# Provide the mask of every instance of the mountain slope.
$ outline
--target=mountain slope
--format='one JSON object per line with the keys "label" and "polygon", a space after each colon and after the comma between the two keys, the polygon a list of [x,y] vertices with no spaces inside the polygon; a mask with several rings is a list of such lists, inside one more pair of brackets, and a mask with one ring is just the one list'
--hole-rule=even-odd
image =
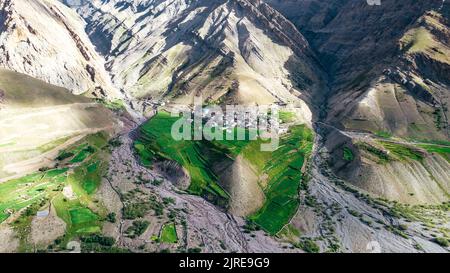
{"label": "mountain slope", "polygon": [[[324,144],[331,155],[328,162],[336,174],[360,188],[377,196],[408,203],[438,203],[447,201],[449,194],[447,153],[429,153],[429,151],[448,151],[449,130],[448,111],[450,89],[449,80],[449,25],[448,12],[450,5],[447,1],[383,1],[382,6],[370,6],[364,1],[353,0],[339,1],[294,0],[288,1],[266,0],[273,6],[294,22],[299,30],[305,35],[323,64],[330,79],[330,88],[326,105],[323,109],[323,124],[318,124],[325,140]],[[396,147],[393,151],[382,145],[386,140]],[[395,156],[396,149],[409,154],[400,158]],[[353,160],[344,160],[344,154],[351,151]],[[415,157],[415,150],[421,156]],[[423,142],[432,142],[424,146]]]}
{"label": "mountain slope", "polygon": [[55,158],[59,155],[60,151],[73,145],[89,135],[101,132],[114,133],[118,127],[111,112],[99,104],[94,103],[89,99],[79,96],[72,95],[68,90],[47,84],[43,82],[22,74],[6,70],[0,69],[0,125],[2,132],[0,136],[0,182],[6,181],[16,177],[20,177],[38,170],[39,168],[53,166]]}
{"label": "mountain slope", "polygon": [[307,42],[291,23],[269,6],[259,1],[227,1],[223,0],[205,1],[118,1],[92,1],[77,8],[78,13],[88,22],[87,30],[94,43],[108,58],[108,66],[114,75],[114,82],[134,97],[159,100],[163,98],[182,103],[191,103],[193,96],[202,95],[205,101],[222,103],[265,104],[276,102],[285,103],[294,103],[304,108],[305,120],[311,120],[314,105],[326,88],[321,70]]}
{"label": "mountain slope", "polygon": [[[449,3],[441,0],[425,1],[385,1],[379,6],[370,6],[365,1],[353,0],[337,1],[295,0],[284,1],[276,0],[265,1],[284,13],[306,36],[329,73],[331,90],[329,96],[326,121],[341,128],[356,130],[364,130],[372,132],[388,132],[398,136],[425,139],[449,139],[447,113],[449,82],[448,61],[446,57],[449,49],[448,16]],[[414,45],[417,40],[419,44]]]}
{"label": "mountain slope", "polygon": [[56,0],[45,0],[41,1],[35,0],[28,1],[22,0],[5,0],[0,2],[0,67],[27,74],[52,84],[65,87],[77,94],[86,93],[91,96],[93,92],[99,97],[120,97],[119,93],[112,85],[108,74],[104,68],[104,61],[97,53],[84,32],[84,22],[76,13]]}

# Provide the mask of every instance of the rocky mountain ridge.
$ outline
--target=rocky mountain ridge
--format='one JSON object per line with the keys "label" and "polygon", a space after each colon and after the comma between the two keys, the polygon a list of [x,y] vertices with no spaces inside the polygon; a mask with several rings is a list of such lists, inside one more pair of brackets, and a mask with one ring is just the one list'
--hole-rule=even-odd
{"label": "rocky mountain ridge", "polygon": [[283,103],[294,103],[303,109],[305,118],[310,123],[321,93],[326,88],[320,66],[305,39],[290,22],[269,6],[261,1],[241,1],[130,1],[126,2],[110,1],[93,1],[76,7],[79,14],[86,19],[88,32],[93,42],[107,56],[107,66],[114,76],[114,82],[136,98],[156,100],[169,100],[180,103],[191,103],[193,96],[202,95],[204,100],[212,102],[252,104]]}

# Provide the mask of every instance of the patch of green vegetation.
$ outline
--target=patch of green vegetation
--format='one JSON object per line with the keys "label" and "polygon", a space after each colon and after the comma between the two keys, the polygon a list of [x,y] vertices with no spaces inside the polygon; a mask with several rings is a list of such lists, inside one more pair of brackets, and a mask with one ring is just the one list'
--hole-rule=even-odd
{"label": "patch of green vegetation", "polygon": [[115,243],[115,239],[111,237],[100,236],[100,235],[95,234],[93,235],[84,236],[80,238],[81,242],[91,244],[95,243],[98,244],[105,246],[113,246]]}
{"label": "patch of green vegetation", "polygon": [[123,209],[123,215],[124,219],[133,220],[135,219],[144,217],[150,209],[150,207],[148,203],[134,203],[126,205]]}
{"label": "patch of green vegetation", "polygon": [[117,216],[116,213],[112,212],[113,213],[109,213],[106,217],[106,221],[107,221],[111,223],[116,223],[117,220],[116,217]]}
{"label": "patch of green vegetation", "polygon": [[404,50],[410,53],[421,52],[422,52],[427,49],[434,43],[432,38],[431,35],[426,28],[422,27],[409,31],[401,40],[402,46],[402,50]]}
{"label": "patch of green vegetation", "polygon": [[411,146],[408,146],[391,142],[380,141],[379,143],[386,149],[390,152],[390,155],[395,157],[400,160],[410,160],[421,161],[424,159],[424,155],[422,153]]}
{"label": "patch of green vegetation", "polygon": [[176,200],[173,198],[169,197],[165,197],[164,199],[163,197],[163,203],[166,205],[175,204]]}
{"label": "patch of green vegetation", "polygon": [[388,228],[386,229],[393,233],[406,239],[409,239],[409,236],[398,226],[389,226],[385,228]]}
{"label": "patch of green vegetation", "polygon": [[102,179],[102,174],[104,171],[105,166],[103,166],[103,162],[94,159],[92,163],[90,162],[87,163],[75,168],[73,174],[70,178],[77,182],[86,193],[90,195],[96,192],[101,183]]}
{"label": "patch of green vegetation", "polygon": [[417,146],[422,148],[431,153],[436,153],[442,155],[449,163],[450,161],[450,146],[437,145],[431,144],[418,144]]}
{"label": "patch of green vegetation", "polygon": [[96,152],[95,148],[91,146],[88,146],[84,148],[79,152],[75,156],[70,162],[71,163],[80,163],[82,162],[88,157]]}
{"label": "patch of green vegetation", "polygon": [[352,162],[355,158],[355,157],[351,149],[347,147],[344,147],[343,154],[343,158],[345,161]]}
{"label": "patch of green vegetation", "polygon": [[435,238],[435,242],[441,246],[443,247],[447,247],[446,248],[450,246],[449,240],[445,238],[441,237],[437,237],[439,238]]}
{"label": "patch of green vegetation", "polygon": [[112,100],[96,99],[97,102],[102,104],[107,108],[114,111],[118,111],[123,110],[125,109],[125,105],[123,101],[124,100],[118,99]]}
{"label": "patch of green vegetation", "polygon": [[415,206],[404,204],[394,203],[389,207],[389,211],[392,216],[398,218],[403,218],[411,222],[419,222],[423,223],[427,226],[433,226],[437,223],[444,225],[449,221],[448,214],[449,209],[450,211],[450,203],[444,203],[440,205],[427,205],[429,206],[421,205],[415,205]]}
{"label": "patch of green vegetation", "polygon": [[102,152],[107,143],[107,139],[106,135],[100,133],[89,136],[71,152],[74,154],[78,154],[88,147],[93,147],[96,151],[89,156],[89,160],[86,158],[82,160],[81,164],[76,163],[72,166],[72,171],[66,178],[65,186],[70,187],[73,192],[73,198],[69,198],[65,196],[60,192],[51,200],[56,210],[57,214],[67,225],[65,234],[63,244],[68,242],[72,238],[101,232],[103,223],[108,213],[102,205],[93,199],[92,195],[97,189],[101,183],[101,178],[105,168],[106,153]]}
{"label": "patch of green vegetation", "polygon": [[378,131],[374,134],[377,136],[382,138],[386,138],[387,139],[392,138],[393,134],[392,136],[392,133],[385,131]]}
{"label": "patch of green vegetation", "polygon": [[351,215],[355,217],[360,218],[363,216],[362,214],[356,211],[349,209],[348,210],[348,211]]}
{"label": "patch of green vegetation", "polygon": [[406,34],[400,41],[400,47],[403,51],[411,54],[418,53],[424,53],[436,60],[446,63],[450,63],[448,51],[447,47],[436,39],[435,40],[434,34],[435,36],[434,29],[441,29],[446,27],[441,23],[433,16],[426,15],[423,19],[425,26],[421,26],[410,30]]}
{"label": "patch of green vegetation", "polygon": [[174,244],[178,242],[178,238],[175,225],[174,223],[171,223],[164,225],[161,231],[160,238],[160,242]]}
{"label": "patch of green vegetation", "polygon": [[108,144],[108,135],[105,133],[100,132],[100,133],[93,134],[88,136],[81,141],[78,146],[77,146],[71,150],[62,151],[56,160],[62,161],[69,158],[72,158],[69,163],[74,164],[83,162],[89,157],[101,150],[105,148]]}
{"label": "patch of green vegetation", "polygon": [[119,138],[113,138],[115,139],[111,139],[108,143],[108,145],[114,148],[120,147],[123,143],[122,142]]}
{"label": "patch of green vegetation", "polygon": [[[57,214],[67,225],[66,229],[65,240],[64,242],[67,243],[71,239],[80,235],[93,234],[101,232],[102,228],[102,224],[101,220],[103,217],[97,213],[93,212],[92,209],[87,207],[87,204],[84,204],[83,200],[78,199],[70,200],[67,199],[61,194],[52,199],[52,203],[56,210]],[[93,205],[91,202],[88,204]]]}
{"label": "patch of green vegetation", "polygon": [[35,173],[18,179],[16,179],[0,184],[0,223],[8,219],[10,215],[15,213],[36,203],[39,203],[43,200],[52,198],[65,182],[67,175],[67,169],[62,169],[58,170],[51,170],[44,172]]}
{"label": "patch of green vegetation", "polygon": [[435,112],[434,110],[433,114],[435,121],[435,125],[438,130],[442,130],[442,125],[443,117],[441,111],[441,109],[435,109]]}
{"label": "patch of green vegetation", "polygon": [[135,238],[141,236],[147,229],[150,223],[148,221],[144,221],[138,220],[132,223],[132,227],[131,225],[125,232],[129,238]]}
{"label": "patch of green vegetation", "polygon": [[44,153],[54,149],[59,146],[63,144],[69,140],[71,138],[69,137],[64,137],[50,142],[46,144],[39,146],[37,149],[39,152]]}
{"label": "patch of green vegetation", "polygon": [[41,199],[40,201],[32,204],[22,211],[19,217],[12,223],[12,227],[13,227],[19,240],[19,246],[17,252],[32,252],[33,248],[32,244],[28,242],[29,237],[29,233],[31,229],[31,223],[33,218],[39,210],[41,208],[46,205],[47,201],[46,199]]}
{"label": "patch of green vegetation", "polygon": [[416,139],[410,139],[411,142],[420,143],[431,144],[445,146],[449,146],[450,148],[450,141],[440,140],[421,139],[420,140]]}
{"label": "patch of green vegetation", "polygon": [[87,172],[89,173],[93,173],[97,171],[100,163],[101,162],[97,161],[87,166]]}
{"label": "patch of green vegetation", "polygon": [[390,161],[391,160],[389,156],[383,151],[373,146],[366,143],[357,143],[358,147],[368,152],[377,158],[379,164],[384,164]]}
{"label": "patch of green vegetation", "polygon": [[189,248],[187,251],[187,253],[201,253],[202,251],[202,249],[197,247],[198,248]]}
{"label": "patch of green vegetation", "polygon": [[128,220],[134,220],[139,218],[143,218],[150,210],[153,210],[156,216],[161,216],[164,212],[164,204],[158,201],[156,197],[152,195],[151,197],[145,196],[145,197],[140,195],[140,191],[134,190],[122,195],[122,199],[125,204],[124,208],[122,209],[123,217]]}
{"label": "patch of green vegetation", "polygon": [[[272,235],[278,233],[294,215],[299,205],[299,189],[306,189],[302,170],[306,160],[310,155],[312,151],[313,141],[313,134],[307,127],[303,125],[291,127],[288,133],[280,139],[280,147],[272,153],[259,152],[260,160],[265,159],[264,164],[258,163],[257,166],[262,167],[259,171],[267,175],[267,186],[264,190],[266,201],[262,209],[249,218],[259,225],[266,231]],[[253,150],[253,156],[257,156],[258,152]]]}
{"label": "patch of green vegetation", "polygon": [[244,226],[243,227],[245,233],[249,233],[247,234],[254,232],[252,231],[257,231],[261,230],[260,226],[255,223],[252,221],[247,219],[247,220]]}
{"label": "patch of green vegetation", "polygon": [[103,236],[96,234],[92,234],[94,235],[83,236],[80,238],[81,244],[81,249],[83,253],[125,253],[129,252],[129,250],[121,248],[114,247],[115,243],[115,239],[111,237]]}
{"label": "patch of green vegetation", "polygon": [[[0,184],[0,222],[7,220],[9,216],[21,211],[20,220],[13,225],[21,235],[21,247],[23,251],[34,251],[27,248],[26,239],[29,238],[29,233],[31,221],[39,209],[47,209],[50,202],[55,209],[57,214],[66,224],[66,234],[58,240],[58,245],[52,244],[51,247],[60,247],[64,248],[66,243],[74,237],[101,232],[102,222],[106,216],[107,212],[99,203],[90,196],[95,191],[101,180],[101,173],[104,169],[103,164],[106,157],[106,153],[101,152],[107,140],[107,135],[100,133],[87,137],[79,142],[72,151],[63,151],[56,160],[63,161],[72,157],[82,151],[88,146],[95,147],[95,153],[89,156],[89,160],[85,159],[79,164],[59,162],[60,167],[56,169],[41,168],[40,172]],[[65,187],[70,187],[73,191],[73,197],[67,197],[62,194]]]}
{"label": "patch of green vegetation", "polygon": [[70,169],[67,168],[64,168],[60,169],[55,169],[46,171],[44,175],[45,175],[45,178],[54,178],[64,174]]}
{"label": "patch of green vegetation", "polygon": [[294,112],[280,111],[279,112],[279,119],[280,119],[282,123],[289,123],[295,121],[296,115]]}
{"label": "patch of green vegetation", "polygon": [[62,161],[66,159],[72,158],[75,154],[71,152],[68,152],[64,151],[60,153],[56,159],[59,161]]}
{"label": "patch of green vegetation", "polygon": [[298,191],[306,186],[303,180],[302,169],[312,150],[313,142],[313,132],[304,125],[292,126],[289,132],[280,139],[280,148],[274,152],[261,152],[262,141],[249,141],[248,136],[250,132],[244,129],[238,128],[234,130],[235,135],[239,133],[245,134],[247,140],[233,141],[223,140],[205,141],[174,141],[171,135],[172,124],[180,119],[172,116],[165,112],[160,112],[141,128],[141,136],[135,143],[135,148],[144,166],[151,167],[153,162],[158,159],[176,161],[188,171],[191,177],[190,193],[202,196],[208,200],[222,206],[227,204],[229,196],[219,185],[218,174],[214,172],[214,164],[235,160],[237,156],[241,155],[256,168],[259,173],[267,176],[264,191],[267,198],[263,208],[249,218],[273,235],[280,231],[283,227],[293,216],[299,204]]}
{"label": "patch of green vegetation", "polygon": [[16,142],[6,142],[8,143],[4,143],[0,144],[0,148],[2,148],[15,145]]}
{"label": "patch of green vegetation", "polygon": [[212,171],[214,159],[221,158],[226,154],[232,152],[219,148],[213,143],[205,140],[199,141],[189,141],[185,140],[179,141],[175,141],[171,135],[171,130],[172,126],[179,118],[175,117],[171,117],[169,113],[164,112],[160,112],[141,128],[141,136],[135,143],[136,150],[140,156],[142,164],[150,168],[155,159],[163,159],[175,161],[185,168],[189,173],[191,177],[191,183],[189,189],[190,194],[200,195],[217,204],[225,205],[229,197],[227,193],[222,189],[218,182],[217,174]]}
{"label": "patch of green vegetation", "polygon": [[368,152],[378,158],[378,164],[384,164],[388,162],[397,160],[398,161],[412,160],[417,161],[423,161],[424,157],[423,153],[412,145],[406,145],[392,142],[388,141],[380,141],[382,140],[376,142],[383,148],[383,150],[367,143],[358,143],[358,146],[362,149]]}
{"label": "patch of green vegetation", "polygon": [[9,215],[10,216],[9,214],[4,212],[0,212],[0,223],[1,223],[7,219],[8,219]]}
{"label": "patch of green vegetation", "polygon": [[295,244],[295,246],[303,250],[308,253],[318,253],[320,252],[320,248],[316,243],[315,241],[310,238],[302,238],[299,243]]}
{"label": "patch of green vegetation", "polygon": [[294,240],[299,237],[300,237],[301,233],[298,229],[297,229],[291,224],[287,224],[278,234],[278,236]]}
{"label": "patch of green vegetation", "polygon": [[77,225],[83,224],[96,221],[100,218],[89,209],[87,208],[74,208],[69,211],[70,217],[72,224]]}

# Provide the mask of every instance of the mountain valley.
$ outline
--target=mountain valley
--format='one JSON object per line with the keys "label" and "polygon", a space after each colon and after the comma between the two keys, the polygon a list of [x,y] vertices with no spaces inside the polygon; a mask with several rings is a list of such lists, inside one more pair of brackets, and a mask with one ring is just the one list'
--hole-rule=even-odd
{"label": "mountain valley", "polygon": [[[0,243],[0,252],[236,252],[240,253],[265,252],[448,252],[450,236],[450,132],[448,116],[450,81],[450,1],[381,0],[381,6],[371,6],[364,0],[59,0],[0,0]],[[260,152],[261,141],[223,140],[175,141],[171,135],[171,128],[177,119],[169,113],[180,105],[193,111],[194,102],[200,99],[203,105],[279,106],[282,132],[279,149],[272,152]],[[236,127],[236,131],[249,132],[248,128]]]}

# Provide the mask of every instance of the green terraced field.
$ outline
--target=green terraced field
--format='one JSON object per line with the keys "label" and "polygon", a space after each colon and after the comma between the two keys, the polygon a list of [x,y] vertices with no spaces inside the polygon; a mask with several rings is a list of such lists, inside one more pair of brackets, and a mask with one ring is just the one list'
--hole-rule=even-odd
{"label": "green terraced field", "polygon": [[445,158],[449,163],[450,161],[450,146],[439,145],[431,144],[420,144],[416,146],[418,146],[426,150],[431,153],[435,153],[439,154]]}
{"label": "green terraced field", "polygon": [[[69,240],[75,236],[100,232],[102,225],[101,221],[102,217],[96,213],[91,210],[88,206],[94,206],[91,200],[87,200],[82,198],[73,200],[69,200],[62,195],[58,195],[51,201],[55,208],[58,216],[67,224],[66,231],[66,240]],[[97,207],[96,209],[102,210]]]}
{"label": "green terraced field", "polygon": [[[141,136],[134,144],[144,166],[151,167],[155,159],[166,159],[176,161],[190,173],[192,181],[189,190],[191,194],[206,196],[212,194],[217,198],[228,199],[228,195],[222,188],[218,179],[218,175],[213,172],[213,163],[222,162],[226,160],[234,160],[238,155],[242,155],[257,169],[260,174],[267,174],[268,182],[263,187],[266,197],[266,202],[261,210],[249,218],[273,235],[280,231],[293,216],[299,204],[299,192],[303,176],[301,171],[306,159],[311,154],[313,143],[313,135],[311,130],[302,125],[292,127],[286,135],[281,140],[280,148],[274,152],[262,152],[260,148],[263,141],[229,141],[223,140],[205,141],[175,141],[170,135],[172,124],[179,119],[172,117],[167,112],[161,112],[141,127]],[[215,198],[206,198],[210,200]]]}
{"label": "green terraced field", "polygon": [[0,223],[8,219],[10,215],[19,211],[35,203],[39,203],[43,200],[47,200],[55,195],[55,190],[60,189],[66,180],[67,176],[67,169],[62,169],[60,170],[52,170],[47,172],[34,174],[18,179],[13,180],[0,184]]}
{"label": "green terraced field", "polygon": [[71,209],[69,212],[71,220],[71,221],[74,225],[78,225],[96,221],[98,220],[98,216],[92,212],[92,211],[87,208],[82,207],[80,208]]}
{"label": "green terraced field", "polygon": [[135,147],[140,156],[143,165],[150,167],[155,159],[162,158],[172,160],[177,162],[188,170],[191,176],[191,185],[189,189],[190,193],[207,197],[210,199],[219,199],[218,203],[223,203],[228,199],[228,195],[217,183],[217,175],[213,173],[211,164],[214,158],[221,157],[225,151],[220,151],[219,148],[206,141],[175,141],[171,135],[171,128],[173,124],[179,118],[174,118],[165,112],[160,112],[159,114],[144,125],[141,129],[140,139],[135,142]]}
{"label": "green terraced field", "polygon": [[[5,182],[0,184],[0,223],[6,221],[12,214],[18,214],[20,218],[12,224],[19,234],[21,244],[20,248],[24,251],[30,250],[27,240],[29,234],[23,231],[28,230],[32,219],[41,208],[46,207],[51,203],[54,207],[57,214],[67,225],[63,243],[67,243],[70,239],[83,235],[101,232],[102,222],[108,213],[104,207],[93,199],[93,195],[101,184],[102,175],[106,169],[108,155],[105,149],[107,142],[107,136],[102,133],[88,136],[77,144],[69,151],[63,151],[56,159],[61,167],[36,173],[17,179]],[[63,190],[68,186],[73,192],[73,196],[69,198],[63,195]],[[89,152],[85,152],[87,147],[93,147]]]}
{"label": "green terraced field", "polygon": [[95,148],[94,148],[91,146],[87,146],[84,148],[80,150],[71,161],[71,163],[80,163],[82,162],[88,157],[94,153],[95,153]]}
{"label": "green terraced field", "polygon": [[412,160],[419,161],[423,160],[424,156],[418,151],[412,147],[395,143],[390,142],[380,141],[379,143],[386,149],[390,152],[390,156],[394,156],[396,159],[403,160]]}
{"label": "green terraced field", "polygon": [[244,154],[251,154],[255,157],[260,158],[258,164],[261,172],[268,174],[268,184],[264,191],[266,196],[266,201],[262,209],[250,218],[252,220],[272,235],[277,234],[290,220],[296,212],[299,205],[299,190],[303,187],[307,187],[304,183],[302,169],[306,159],[311,155],[313,144],[313,133],[305,126],[301,125],[292,127],[287,134],[281,139],[280,148],[269,155],[259,154],[254,150],[249,153],[244,152]]}
{"label": "green terraced field", "polygon": [[178,242],[178,238],[175,225],[174,223],[170,223],[163,226],[160,236],[159,241],[165,243],[169,243],[173,244]]}

